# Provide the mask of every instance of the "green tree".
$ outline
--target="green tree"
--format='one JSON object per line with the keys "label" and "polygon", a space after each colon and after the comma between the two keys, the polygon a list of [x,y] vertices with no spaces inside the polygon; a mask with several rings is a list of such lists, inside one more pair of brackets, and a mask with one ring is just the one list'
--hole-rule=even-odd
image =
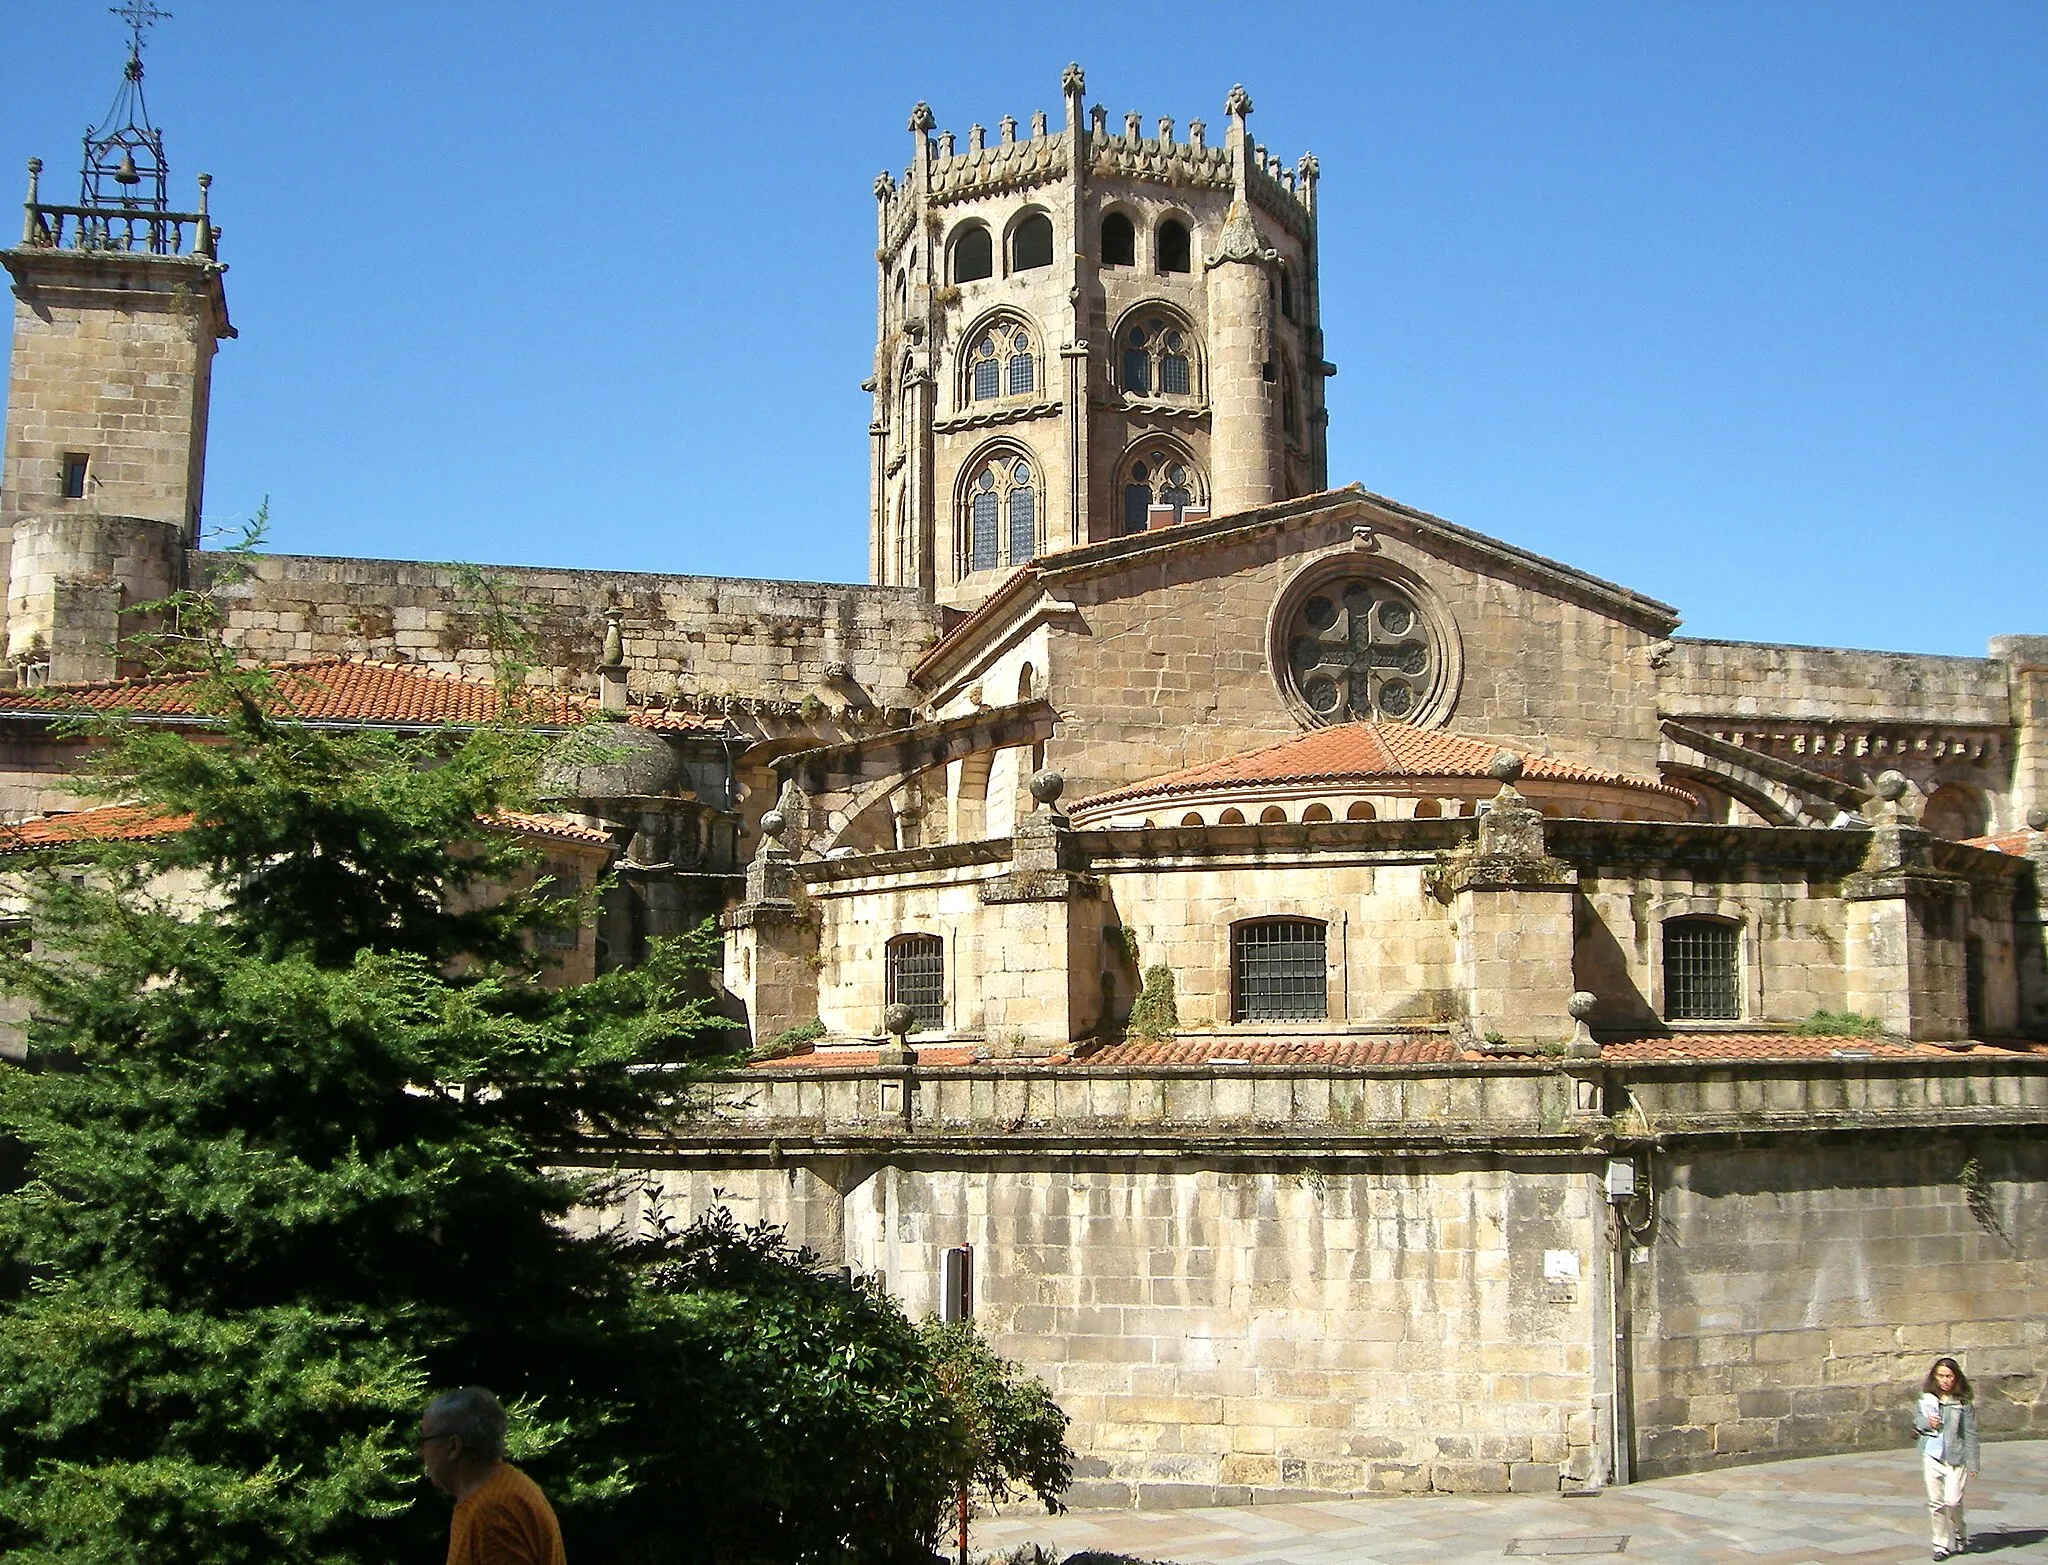
{"label": "green tree", "polygon": [[145,654],[194,658],[204,670],[212,723],[198,736],[118,720],[97,725],[89,794],[148,806],[183,824],[155,840],[10,862],[34,910],[35,953],[0,953],[0,980],[31,1001],[31,1069],[0,1069],[0,1132],[16,1146],[24,1174],[0,1199],[0,1555],[25,1562],[343,1562],[432,1557],[447,1520],[419,1483],[411,1429],[429,1386],[487,1383],[514,1403],[519,1458],[555,1497],[577,1553],[622,1561],[897,1557],[932,1537],[971,1442],[915,1331],[887,1299],[824,1274],[772,1233],[740,1230],[727,1218],[630,1234],[570,1217],[607,1208],[639,1141],[675,1127],[693,1071],[724,1047],[700,984],[711,935],[659,945],[646,965],[563,991],[546,987],[526,934],[576,911],[559,899],[504,890],[525,859],[516,839],[479,824],[519,797],[540,741],[512,727],[412,738],[327,732],[280,720],[276,690],[224,656],[199,603],[179,603]]}

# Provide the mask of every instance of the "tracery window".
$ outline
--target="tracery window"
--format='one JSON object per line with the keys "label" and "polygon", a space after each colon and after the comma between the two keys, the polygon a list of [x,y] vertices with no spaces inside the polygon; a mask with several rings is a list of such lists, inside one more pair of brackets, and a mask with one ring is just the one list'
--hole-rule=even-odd
{"label": "tracery window", "polygon": [[1121,365],[1123,389],[1129,395],[1185,397],[1193,394],[1191,334],[1178,320],[1168,315],[1144,313],[1124,327],[1121,342]]}
{"label": "tracery window", "polygon": [[1317,920],[1280,918],[1238,924],[1231,929],[1232,1021],[1319,1019],[1327,1017],[1327,925]]}
{"label": "tracery window", "polygon": [[954,239],[952,253],[952,282],[959,283],[987,279],[993,275],[993,243],[988,229],[980,223],[974,223],[961,230]]}
{"label": "tracery window", "polygon": [[1198,475],[1186,457],[1172,447],[1147,445],[1128,464],[1124,478],[1124,530],[1127,534],[1147,531],[1154,508],[1171,510],[1174,524],[1183,521],[1188,510],[1198,507]]}
{"label": "tracery window", "polygon": [[1019,223],[1012,236],[1012,268],[1017,271],[1050,267],[1053,259],[1053,228],[1050,220],[1044,213],[1031,213]]}
{"label": "tracery window", "polygon": [[1123,213],[1111,212],[1102,218],[1100,254],[1102,266],[1135,266],[1135,228],[1130,218]]}
{"label": "tracery window", "polygon": [[1387,581],[1368,578],[1341,578],[1320,586],[1300,602],[1287,624],[1286,645],[1287,675],[1302,702],[1316,718],[1334,722],[1416,719],[1440,674],[1443,655],[1422,614],[1407,593]]}
{"label": "tracery window", "polygon": [[968,349],[968,398],[975,401],[1028,394],[1035,390],[1035,360],[1030,330],[1017,321],[1006,320],[987,325]]}
{"label": "tracery window", "polygon": [[1167,219],[1160,224],[1157,235],[1157,250],[1159,271],[1171,273],[1187,273],[1191,271],[1191,235],[1186,225],[1175,219]]}
{"label": "tracery window", "polygon": [[915,1017],[914,1030],[943,1029],[945,992],[943,939],[929,934],[903,934],[890,940],[886,948],[886,1004],[907,1004]]}
{"label": "tracery window", "polygon": [[1039,552],[1038,476],[1031,458],[1015,451],[997,451],[984,459],[968,480],[956,542],[956,576],[1024,563]]}
{"label": "tracery window", "polygon": [[1741,1016],[1740,925],[1727,919],[1703,916],[1671,918],[1663,923],[1664,1014],[1668,1020],[1734,1020]]}

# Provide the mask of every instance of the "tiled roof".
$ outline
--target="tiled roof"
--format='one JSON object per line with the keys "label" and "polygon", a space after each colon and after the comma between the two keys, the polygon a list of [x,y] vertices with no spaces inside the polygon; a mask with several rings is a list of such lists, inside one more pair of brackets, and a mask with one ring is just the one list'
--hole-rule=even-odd
{"label": "tiled roof", "polygon": [[599,846],[611,846],[613,839],[609,833],[557,816],[500,809],[489,818],[489,823],[506,828],[520,834]]}
{"label": "tiled roof", "polygon": [[[504,704],[495,684],[416,665],[335,657],[300,663],[271,665],[279,714],[307,721],[435,726],[488,723],[500,717]],[[203,675],[179,674],[0,692],[0,720],[10,716],[52,717],[87,711],[196,716]],[[580,722],[597,715],[594,697],[551,689],[528,689],[522,693],[534,720],[548,724]],[[722,718],[645,706],[631,709],[629,724],[661,731],[723,731]]]}
{"label": "tiled roof", "polygon": [[2025,856],[2032,842],[2040,835],[2030,830],[2021,830],[2003,834],[1962,840],[1964,845],[2015,856]]}
{"label": "tiled roof", "polygon": [[1157,1041],[1130,1039],[1083,1053],[1075,1058],[1077,1064],[1128,1068],[1207,1065],[1222,1062],[1304,1067],[1450,1063],[1462,1057],[1457,1047],[1443,1034],[1409,1035],[1330,1039],[1176,1038]]}
{"label": "tiled roof", "polygon": [[[1465,1049],[1444,1033],[1313,1038],[1212,1035],[1152,1040],[1130,1039],[1040,1058],[994,1062],[1011,1067],[1063,1068],[1073,1066],[1137,1070],[1235,1065],[1315,1071],[1329,1068],[1472,1064],[1496,1060],[1521,1063],[1557,1058],[1555,1052]],[[1613,1040],[1602,1044],[1601,1060],[1612,1063],[1688,1064],[1792,1062],[1864,1057],[1890,1059],[2048,1053],[2048,1049],[2023,1043],[1973,1044],[1958,1049],[1897,1039],[1759,1032],[1704,1032]],[[875,1067],[876,1049],[831,1047],[751,1064],[753,1070],[800,1071],[839,1067]],[[972,1044],[931,1046],[918,1050],[918,1066],[927,1069],[973,1065],[980,1051]]]}
{"label": "tiled roof", "polygon": [[[0,826],[0,854],[91,842],[146,841],[171,835],[190,826],[194,817],[188,814],[170,815],[144,806],[112,805],[38,817]],[[606,833],[560,817],[524,812],[498,811],[487,822],[519,834],[608,847],[613,839]]]}
{"label": "tiled roof", "polygon": [[[880,1049],[831,1047],[751,1063],[749,1068],[755,1070],[809,1070],[850,1067],[875,1067],[878,1063]],[[980,1047],[973,1044],[913,1046],[918,1066],[925,1068],[968,1065],[974,1063]]]}
{"label": "tiled roof", "polygon": [[191,815],[170,815],[142,806],[110,805],[0,825],[0,853],[25,851],[88,842],[141,841],[164,837],[183,830],[191,823]]}
{"label": "tiled roof", "polygon": [[1209,791],[1251,784],[1286,784],[1378,780],[1399,778],[1484,779],[1500,750],[1510,749],[1522,759],[1526,780],[1596,783],[1680,798],[1690,797],[1666,785],[1527,752],[1510,745],[1402,723],[1352,723],[1323,728],[1257,751],[1228,757],[1158,777],[1079,802],[1074,808],[1092,810],[1128,800]]}

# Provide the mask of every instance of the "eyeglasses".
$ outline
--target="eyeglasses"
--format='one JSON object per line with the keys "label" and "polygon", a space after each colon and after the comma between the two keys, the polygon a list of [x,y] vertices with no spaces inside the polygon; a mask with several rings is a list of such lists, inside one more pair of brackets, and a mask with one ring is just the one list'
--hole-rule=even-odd
{"label": "eyeglasses", "polygon": [[415,1444],[417,1449],[433,1442],[457,1437],[454,1432],[441,1432],[430,1434],[423,1434],[417,1437]]}

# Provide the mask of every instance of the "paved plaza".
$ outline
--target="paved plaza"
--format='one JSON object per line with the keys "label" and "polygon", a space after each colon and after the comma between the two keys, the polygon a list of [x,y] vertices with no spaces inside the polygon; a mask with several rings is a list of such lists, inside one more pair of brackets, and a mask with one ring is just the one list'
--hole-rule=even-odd
{"label": "paved plaza", "polygon": [[[1451,1565],[1516,1557],[1656,1560],[1661,1565],[1847,1565],[1855,1561],[1921,1562],[1930,1556],[1917,1453],[1903,1449],[1763,1464],[1637,1484],[1586,1497],[1476,1496],[1396,1497],[1153,1512],[1089,1511],[1050,1517],[1014,1512],[976,1523],[972,1543],[976,1555],[999,1555],[1035,1543],[1057,1559],[1094,1550],[1184,1565]],[[2001,1565],[2048,1561],[2048,1440],[1986,1444],[1983,1471],[1972,1483],[1967,1510],[1974,1551]]]}

